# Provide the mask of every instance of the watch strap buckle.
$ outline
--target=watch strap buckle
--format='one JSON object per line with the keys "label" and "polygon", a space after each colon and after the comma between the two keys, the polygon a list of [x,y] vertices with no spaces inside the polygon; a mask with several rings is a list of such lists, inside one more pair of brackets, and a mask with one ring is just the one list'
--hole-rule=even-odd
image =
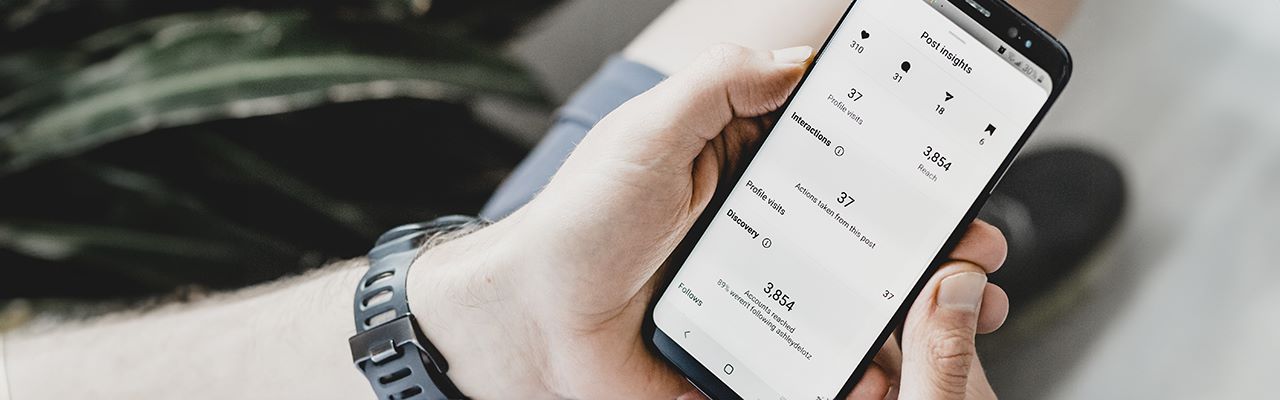
{"label": "watch strap buckle", "polygon": [[443,357],[429,342],[421,340],[413,315],[404,315],[355,335],[348,339],[353,362],[359,368],[363,362],[367,361],[378,364],[401,355],[402,349],[411,349],[421,352],[429,362],[431,367],[441,373],[447,373],[448,367]]}

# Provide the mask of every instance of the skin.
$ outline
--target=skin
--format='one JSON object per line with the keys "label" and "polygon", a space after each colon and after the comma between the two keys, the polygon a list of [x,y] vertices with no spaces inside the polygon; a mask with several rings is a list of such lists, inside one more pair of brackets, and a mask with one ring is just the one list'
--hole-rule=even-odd
{"label": "skin", "polygon": [[[474,398],[697,398],[697,392],[643,347],[639,327],[653,292],[655,273],[707,203],[719,177],[740,161],[734,155],[771,123],[759,117],[776,108],[795,83],[803,66],[797,51],[771,53],[713,44],[727,41],[755,48],[781,48],[801,44],[818,45],[830,30],[846,1],[812,0],[807,8],[773,0],[680,0],[626,49],[627,57],[676,76],[610,115],[591,133],[544,192],[528,206],[498,224],[425,252],[410,272],[410,299],[428,336],[451,361],[450,376]],[[119,313],[87,321],[38,323],[8,334],[3,342],[12,398],[183,398],[188,399],[261,398],[367,398],[368,384],[351,366],[344,340],[353,334],[350,294],[366,267],[359,259],[301,277],[143,312]],[[1008,311],[1005,293],[984,279],[1002,264],[1007,246],[997,229],[977,221],[911,307],[901,337],[892,337],[849,398],[994,398],[974,352],[973,335],[998,329]],[[1020,1],[1012,3],[1053,32],[1059,32],[1077,1]]]}
{"label": "skin", "polygon": [[[647,351],[640,333],[645,310],[653,295],[659,269],[707,205],[721,176],[737,166],[739,150],[757,140],[770,121],[761,117],[778,107],[797,83],[811,48],[766,52],[723,44],[708,52],[652,90],[628,102],[596,125],[544,191],[528,205],[495,225],[427,252],[411,277],[426,324],[450,327],[429,332],[431,338],[453,362],[451,376],[475,398],[504,398],[518,392],[522,398],[671,398],[696,395],[686,381]],[[883,398],[893,390],[906,398],[995,398],[974,353],[974,335],[996,329],[1007,315],[1007,297],[984,277],[1002,264],[1007,246],[999,232],[988,224],[974,223],[948,262],[931,279],[906,320],[901,350],[885,350],[851,398]],[[457,263],[482,253],[486,256],[474,263]]]}
{"label": "skin", "polygon": [[[976,222],[951,256],[957,261],[940,268],[909,313],[904,341],[891,338],[850,398],[884,398],[886,394],[948,399],[938,393],[967,393],[976,398],[994,398],[973,350],[969,332],[989,333],[1000,326],[1008,312],[1007,298],[1000,289],[989,284],[982,291],[982,306],[977,313],[937,306],[937,294],[943,280],[960,272],[993,273],[1003,261],[1006,246],[1000,233],[988,224]],[[812,0],[803,7],[771,0],[684,0],[676,2],[625,49],[625,56],[669,75],[688,68],[699,75],[698,54],[713,46],[710,64],[735,65],[738,51],[714,46],[718,43],[734,43],[756,48],[780,48],[801,44],[818,47],[849,2],[845,0]],[[732,156],[745,136],[750,140],[766,122],[750,121],[759,110],[732,104],[733,118],[728,118],[720,136],[695,135],[694,145],[678,140],[684,161],[698,149],[687,179],[680,168],[671,178],[685,183],[673,191],[654,191],[654,182],[668,182],[666,178],[640,177],[635,185],[613,185],[608,180],[569,190],[556,190],[571,179],[558,177],[529,209],[538,209],[547,203],[567,206],[550,206],[552,217],[526,217],[550,222],[578,220],[570,203],[593,211],[620,199],[652,199],[647,204],[669,203],[681,212],[673,217],[663,212],[648,214],[649,208],[619,211],[632,218],[611,226],[642,226],[651,221],[663,221],[660,232],[640,232],[629,245],[646,244],[647,248],[620,253],[582,254],[603,258],[582,271],[570,269],[571,275],[589,273],[598,266],[616,263],[618,254],[644,254],[659,246],[662,257],[672,248],[705,205],[714,174],[737,161]],[[570,334],[571,342],[617,344],[630,349],[620,357],[631,371],[640,371],[645,387],[662,389],[647,393],[679,391],[688,387],[642,350],[638,330],[643,307],[652,290],[651,276],[662,260],[651,255],[635,261],[651,267],[639,269],[639,278],[616,282],[601,294],[583,295],[617,307],[582,310],[589,314],[606,312],[609,329],[599,329],[601,324],[587,324],[588,340]],[[1078,1],[1013,0],[1011,4],[1054,34],[1059,34],[1078,6]],[[647,119],[661,113],[662,104],[643,95],[601,123],[580,147],[607,154],[606,145],[593,145],[601,135],[620,135],[614,119]],[[560,396],[592,398],[599,388],[627,387],[625,377],[587,382],[550,372],[551,387],[561,389]],[[568,362],[566,370],[618,363],[606,350],[585,357],[557,358],[551,363]],[[587,157],[579,150],[566,164],[564,175],[579,176],[601,171],[575,172],[585,158],[603,158],[595,161],[626,161],[629,157]],[[618,244],[616,235],[597,236],[589,230],[574,237],[596,239],[602,245]],[[592,229],[616,234],[631,233],[611,230],[608,220]],[[610,276],[633,276],[616,269],[609,269]],[[490,290],[488,300],[501,297],[502,290]],[[709,109],[723,108],[724,104],[698,104]],[[565,298],[577,298],[580,294],[570,289]],[[617,168],[618,173],[632,173],[634,168]],[[713,81],[719,76],[713,73],[700,78]],[[562,192],[596,195],[576,197]],[[520,214],[539,215],[541,211],[526,211]],[[688,212],[676,205],[693,205]],[[571,232],[584,225],[564,227]],[[972,330],[967,321],[977,317]],[[671,92],[662,86],[654,92]],[[659,135],[664,143],[672,139]],[[698,395],[686,390],[685,396]],[[702,115],[699,108],[692,117]]]}

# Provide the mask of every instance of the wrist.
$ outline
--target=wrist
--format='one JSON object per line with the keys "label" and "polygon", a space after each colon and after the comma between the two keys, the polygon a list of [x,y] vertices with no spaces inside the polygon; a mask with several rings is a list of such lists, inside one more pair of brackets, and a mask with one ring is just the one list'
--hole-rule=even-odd
{"label": "wrist", "polygon": [[[519,252],[510,245],[520,241],[507,239],[507,228],[499,223],[428,248],[415,260],[408,277],[407,296],[412,311],[425,335],[447,360],[449,367],[448,376],[466,396],[479,399],[502,398],[512,393],[533,394],[546,392],[541,375],[540,346],[532,342],[537,326],[528,323],[521,303],[515,300],[516,276],[513,272]],[[533,395],[526,398],[546,397]]]}

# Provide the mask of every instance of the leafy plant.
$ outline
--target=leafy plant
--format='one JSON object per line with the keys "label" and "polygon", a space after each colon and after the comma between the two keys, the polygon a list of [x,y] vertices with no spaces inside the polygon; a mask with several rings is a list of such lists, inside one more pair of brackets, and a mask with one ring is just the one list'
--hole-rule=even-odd
{"label": "leafy plant", "polygon": [[[133,296],[165,292],[181,286],[233,287],[311,268],[334,258],[357,256],[379,231],[393,225],[445,213],[473,212],[526,150],[474,117],[469,107],[477,97],[496,97],[545,108],[541,91],[520,66],[502,57],[497,49],[504,37],[551,2],[443,2],[386,0],[313,2],[273,1],[229,5],[203,1],[179,4],[140,0],[128,2],[23,1],[0,3],[6,30],[25,39],[4,42],[0,56],[0,272],[0,297]],[[84,36],[28,37],[94,12],[115,25],[68,28]]]}

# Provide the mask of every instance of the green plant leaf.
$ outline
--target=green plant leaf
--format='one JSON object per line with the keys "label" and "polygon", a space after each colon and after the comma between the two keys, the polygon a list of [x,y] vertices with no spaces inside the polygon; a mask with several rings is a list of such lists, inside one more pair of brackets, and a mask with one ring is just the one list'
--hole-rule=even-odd
{"label": "green plant leaf", "polygon": [[210,11],[221,9],[249,9],[263,11],[303,9],[316,16],[341,19],[390,22],[424,22],[435,25],[444,24],[452,31],[474,40],[500,42],[508,39],[539,14],[559,2],[555,0],[483,0],[461,1],[418,0],[109,0],[0,0],[0,37],[7,39],[0,42],[0,53],[17,50],[44,47],[60,47],[100,30],[162,15]]}
{"label": "green plant leaf", "polygon": [[11,173],[50,159],[78,154],[103,144],[166,127],[185,126],[213,120],[280,114],[325,104],[401,97],[458,102],[482,95],[498,96],[536,103],[544,102],[540,89],[515,64],[495,56],[492,48],[439,34],[426,28],[311,18],[303,12],[222,12],[162,17],[117,28],[83,40],[74,54],[95,54],[102,60],[71,73],[40,81],[0,99],[0,175]]}
{"label": "green plant leaf", "polygon": [[297,259],[302,257],[303,251],[282,239],[218,215],[209,208],[200,197],[183,191],[147,174],[112,165],[72,159],[67,162],[69,171],[79,177],[92,180],[98,187],[90,188],[103,199],[144,209],[151,215],[158,215],[169,220],[169,224],[181,231],[199,232],[209,237],[232,241],[242,247],[278,255],[282,259]]}
{"label": "green plant leaf", "polygon": [[202,135],[194,138],[199,143],[209,149],[208,154],[225,164],[237,174],[257,181],[275,188],[280,194],[288,196],[299,203],[336,222],[354,232],[366,236],[376,236],[379,232],[379,227],[370,223],[373,219],[366,215],[360,206],[335,198],[282,168],[278,167],[232,142],[213,135]]}
{"label": "green plant leaf", "polygon": [[238,269],[278,270],[280,259],[247,251],[245,247],[237,244],[198,238],[112,227],[27,221],[0,220],[0,247],[40,260],[73,263],[87,263],[108,268],[152,287],[168,287],[194,279],[216,277]]}

